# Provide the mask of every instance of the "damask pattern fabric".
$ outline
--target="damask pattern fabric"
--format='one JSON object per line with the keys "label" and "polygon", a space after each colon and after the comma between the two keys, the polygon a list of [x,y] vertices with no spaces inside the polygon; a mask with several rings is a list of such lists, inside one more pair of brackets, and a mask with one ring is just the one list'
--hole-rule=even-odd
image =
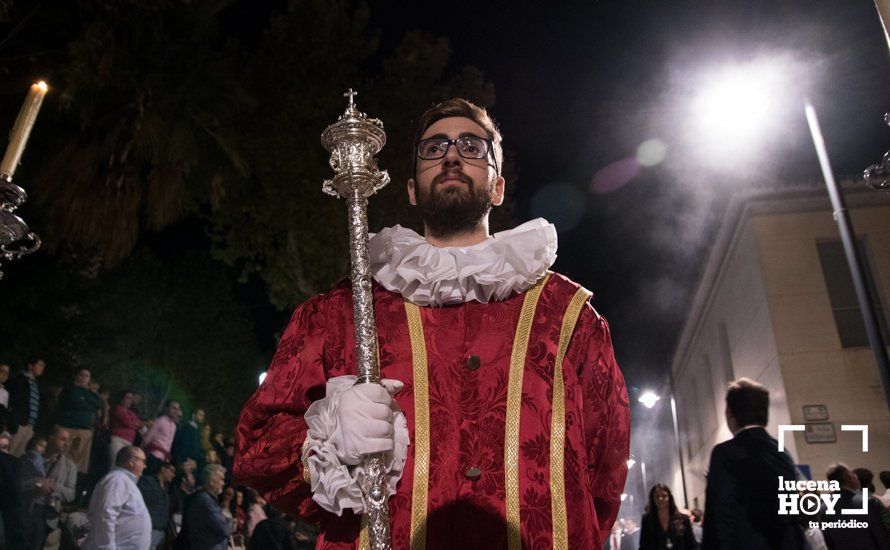
{"label": "damask pattern fabric", "polygon": [[[429,478],[425,528],[427,548],[504,548],[507,544],[504,448],[510,361],[517,324],[526,292],[485,304],[474,301],[439,308],[419,307],[427,358],[429,438]],[[347,511],[340,517],[319,509],[304,478],[301,450],[306,434],[305,409],[324,396],[326,379],[353,373],[354,345],[351,288],[346,280],[333,290],[310,300],[296,310],[282,338],[265,381],[244,407],[237,429],[236,480],[256,488],[279,509],[322,524],[319,548],[355,548],[360,528],[359,517]],[[629,410],[627,392],[612,349],[608,323],[588,305],[583,306],[562,363],[565,411],[564,480],[569,548],[600,548],[617,514],[629,450]],[[533,317],[522,375],[522,395],[519,423],[519,470],[520,530],[523,548],[552,548],[550,457],[553,375],[564,312],[579,286],[554,273],[543,287]],[[410,547],[416,420],[411,340],[402,296],[374,284],[374,297],[382,376],[403,381],[406,388],[394,397],[406,418],[412,442],[397,493],[389,500],[394,548]]]}

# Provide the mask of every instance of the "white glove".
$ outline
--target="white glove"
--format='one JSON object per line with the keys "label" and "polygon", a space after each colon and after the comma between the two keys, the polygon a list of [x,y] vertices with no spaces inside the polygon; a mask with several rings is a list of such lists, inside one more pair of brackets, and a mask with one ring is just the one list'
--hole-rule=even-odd
{"label": "white glove", "polygon": [[341,515],[343,509],[349,508],[358,514],[363,512],[360,481],[365,474],[360,464],[364,454],[382,453],[387,471],[387,484],[390,496],[394,494],[406,460],[409,437],[405,416],[391,397],[405,386],[398,380],[382,380],[385,388],[372,384],[355,385],[356,376],[342,376],[328,379],[325,398],[312,403],[304,415],[308,430],[303,452],[308,467],[313,498],[323,509]]}
{"label": "white glove", "polygon": [[354,385],[340,394],[337,406],[337,428],[330,440],[336,449],[338,457],[343,464],[356,465],[362,461],[363,455],[392,452],[394,448],[394,417],[399,410],[392,397],[404,387],[403,383],[397,380],[383,379],[383,386],[375,384],[366,384]]}

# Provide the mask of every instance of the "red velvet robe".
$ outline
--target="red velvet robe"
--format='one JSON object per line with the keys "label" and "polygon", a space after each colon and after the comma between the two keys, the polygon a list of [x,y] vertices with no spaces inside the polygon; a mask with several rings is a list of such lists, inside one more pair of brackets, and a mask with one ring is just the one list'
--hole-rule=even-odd
{"label": "red velvet robe", "polygon": [[[587,304],[588,293],[562,275],[551,274],[529,290],[492,304],[473,302],[436,308],[407,305],[401,295],[373,285],[382,376],[403,381],[406,388],[394,397],[406,416],[411,442],[397,494],[390,498],[393,547],[462,548],[600,548],[616,517],[627,471],[630,417],[626,387],[613,353],[607,321]],[[312,298],[296,310],[284,334],[264,382],[243,408],[238,425],[234,471],[237,482],[257,488],[271,504],[286,513],[322,523],[318,548],[354,548],[359,544],[360,518],[348,511],[340,517],[320,509],[312,499],[300,458],[307,427],[302,415],[312,402],[324,396],[326,378],[353,373],[354,344],[351,288],[345,281],[330,292]]]}

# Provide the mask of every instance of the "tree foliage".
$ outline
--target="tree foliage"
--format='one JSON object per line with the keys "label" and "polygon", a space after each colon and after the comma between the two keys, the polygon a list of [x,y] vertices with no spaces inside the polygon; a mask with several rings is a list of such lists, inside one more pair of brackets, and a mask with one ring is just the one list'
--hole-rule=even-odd
{"label": "tree foliage", "polygon": [[35,201],[48,225],[41,231],[51,252],[82,258],[93,274],[96,268],[110,269],[128,255],[147,231],[157,231],[193,213],[203,217],[212,236],[214,256],[240,270],[244,278],[256,273],[266,282],[271,302],[284,308],[326,288],[349,271],[343,203],[320,193],[321,181],[331,175],[319,138],[322,130],[344,111],[346,88],[358,89],[360,108],[385,122],[389,142],[380,156],[380,166],[390,171],[393,183],[371,202],[371,228],[416,221],[408,209],[404,184],[409,175],[413,119],[435,102],[459,94],[487,106],[494,102],[493,86],[472,66],[451,70],[448,40],[411,31],[392,51],[380,51],[378,32],[369,27],[369,7],[342,0],[291,0],[284,11],[274,13],[253,39],[237,33],[227,18],[228,1],[212,0],[146,2],[141,0],[82,0],[76,3],[39,7],[42,21],[68,19],[76,28],[61,37],[61,52],[41,59],[52,65],[53,93],[48,102],[53,132],[42,132],[44,159],[27,159],[42,168],[34,178]]}

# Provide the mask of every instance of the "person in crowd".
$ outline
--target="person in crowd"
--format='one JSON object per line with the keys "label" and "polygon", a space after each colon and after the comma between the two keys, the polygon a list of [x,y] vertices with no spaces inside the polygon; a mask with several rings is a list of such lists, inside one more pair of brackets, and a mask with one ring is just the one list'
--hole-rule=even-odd
{"label": "person in crowd", "polygon": [[9,365],[4,364],[0,364],[0,432],[6,431],[6,420],[9,404],[9,393],[5,386],[8,380],[11,371]]}
{"label": "person in crowd", "polygon": [[44,454],[46,446],[46,439],[41,436],[37,435],[30,439],[26,446],[26,451],[18,460],[18,479],[21,493],[24,516],[25,539],[27,548],[42,548],[43,541],[46,533],[40,502],[40,498],[52,490],[52,484],[46,477],[43,453]]}
{"label": "person in crowd", "polygon": [[222,455],[220,455],[220,464],[227,469],[227,485],[231,482],[229,470],[232,468],[235,451],[235,442],[231,439],[227,439],[226,438]]}
{"label": "person in crowd", "polygon": [[75,464],[67,455],[70,444],[71,436],[68,430],[57,426],[49,436],[45,456],[45,465],[46,477],[51,483],[51,490],[40,499],[42,506],[40,512],[45,523],[47,531],[46,537],[42,547],[46,550],[54,550],[60,547],[63,533],[60,523],[60,517],[63,505],[72,504],[76,498],[77,468]]}
{"label": "person in crowd", "polygon": [[176,401],[167,401],[164,405],[162,414],[155,419],[149,430],[144,436],[142,442],[142,447],[150,455],[154,467],[149,467],[150,471],[155,471],[160,463],[172,461],[171,450],[178,423],[182,416],[181,405]]}
{"label": "person in crowd", "polygon": [[248,487],[245,492],[245,497],[243,507],[245,513],[246,523],[246,533],[247,537],[251,537],[256,525],[267,518],[264,509],[266,503],[256,490]]}
{"label": "person in crowd", "polygon": [[219,502],[223,515],[234,525],[235,518],[232,512],[232,508],[235,498],[235,491],[233,487],[229,486],[226,486],[219,498]]}
{"label": "person in crowd", "polygon": [[202,455],[214,447],[212,447],[211,437],[212,429],[209,424],[203,424],[200,429],[199,436],[199,442],[201,447]]}
{"label": "person in crowd", "polygon": [[71,435],[71,443],[68,454],[77,466],[79,473],[85,474],[89,471],[90,457],[94,434],[94,428],[97,417],[107,406],[107,402],[97,393],[90,389],[91,373],[87,368],[81,368],[76,371],[73,383],[65,387],[60,398],[56,424],[68,430]]}
{"label": "person in crowd", "polygon": [[885,490],[882,495],[877,495],[880,501],[881,500],[885,507],[890,508],[890,471],[884,471],[879,472],[879,478]]}
{"label": "person in crowd", "polygon": [[177,475],[173,482],[173,486],[170,491],[172,512],[181,514],[183,513],[184,503],[188,496],[194,493],[197,487],[195,474],[196,462],[191,459],[187,459],[179,465]]}
{"label": "person in crowd", "polygon": [[692,518],[691,523],[693,535],[696,543],[700,545],[702,541],[703,529],[702,521],[703,519],[703,514],[702,510],[698,508],[691,509]]}
{"label": "person in crowd", "polygon": [[204,458],[204,464],[216,464],[221,465],[220,459],[215,449],[211,449],[205,453]]}
{"label": "person in crowd", "polygon": [[18,374],[9,384],[9,409],[7,419],[8,429],[12,435],[10,446],[10,453],[17,458],[25,452],[25,447],[34,434],[40,410],[40,393],[37,379],[43,374],[46,364],[43,358],[37,356],[28,359],[25,370]]}
{"label": "person in crowd", "polygon": [[117,402],[111,410],[109,421],[110,434],[109,449],[110,463],[113,464],[114,458],[119,450],[125,446],[134,444],[137,432],[142,428],[143,424],[142,420],[132,409],[135,394],[130,390],[122,390],[119,394]]}
{"label": "person in crowd", "polygon": [[244,508],[245,492],[242,488],[236,488],[235,497],[232,509],[232,514],[235,519],[235,531],[243,535],[246,535],[246,516]]}
{"label": "person in crowd", "polygon": [[221,457],[224,452],[225,446],[225,437],[223,433],[219,431],[215,431],[217,432],[213,432],[210,443],[211,443],[211,448],[216,451],[217,455]]}
{"label": "person in crowd", "polygon": [[247,546],[247,550],[298,550],[297,542],[294,523],[280,513],[269,507],[268,518],[260,522],[256,527],[253,534],[250,538]]}
{"label": "person in crowd", "polygon": [[223,550],[227,548],[228,539],[232,532],[232,526],[223,514],[217,501],[224,487],[225,471],[220,465],[208,464],[205,468],[203,474],[204,483],[202,488],[189,497],[185,505],[185,510],[183,516],[183,528],[177,540],[177,548],[184,543],[190,550]]}
{"label": "person in crowd", "polygon": [[2,520],[4,540],[3,542],[4,548],[25,548],[25,516],[23,508],[19,481],[18,462],[15,457],[8,453],[10,446],[10,437],[8,433],[2,432],[0,436],[0,516]]}
{"label": "person in crowd", "polygon": [[857,468],[852,471],[859,481],[861,489],[867,490],[869,500],[870,499],[876,500],[879,505],[878,509],[880,513],[881,520],[885,527],[890,531],[890,511],[878,497],[876,488],[874,484],[874,475],[872,471],[866,468]]}
{"label": "person in crowd", "polygon": [[787,452],[779,452],[777,441],[768,434],[765,428],[768,422],[769,391],[762,385],[745,377],[731,383],[726,393],[725,417],[733,438],[714,447],[711,455],[707,482],[702,544],[704,548],[779,548],[790,550],[800,550],[805,547],[804,530],[798,517],[778,515],[779,499],[777,490],[779,479],[796,480],[796,472],[793,461]]}
{"label": "person in crowd", "polygon": [[[867,522],[868,527],[864,529],[858,528],[830,528],[822,530],[827,544],[830,550],[864,549],[890,550],[890,533],[881,521],[881,503],[875,499],[868,499],[867,506],[867,516],[857,516],[862,521]],[[841,493],[835,507],[838,511],[847,508],[860,510],[863,506],[860,480],[845,463],[832,463],[826,471],[826,479],[830,481],[837,481],[841,489]],[[843,516],[838,512],[834,518],[826,516],[826,519],[850,519],[851,516]]]}
{"label": "person in crowd", "polygon": [[697,548],[692,531],[691,524],[687,516],[679,512],[670,489],[666,485],[657,484],[650,490],[648,502],[641,522],[642,526],[639,546],[640,550],[693,550]]}
{"label": "person in crowd", "polygon": [[90,500],[88,512],[90,524],[90,531],[83,548],[87,550],[113,549],[122,550],[148,550],[151,545],[152,526],[150,516],[137,485],[138,480],[146,466],[146,456],[143,450],[134,446],[126,446],[119,451],[115,458],[115,468],[103,477],[97,485]]}
{"label": "person in crowd", "polygon": [[180,464],[187,459],[191,459],[197,463],[202,461],[202,453],[199,435],[199,430],[205,419],[205,412],[201,409],[197,409],[192,413],[190,421],[179,424],[177,429],[172,447],[172,455],[176,464]]}
{"label": "person in crowd", "polygon": [[142,475],[137,484],[149,513],[151,520],[152,531],[151,536],[151,550],[158,548],[164,541],[170,517],[170,498],[168,492],[168,488],[175,475],[175,466],[170,463],[163,463],[158,469],[155,475]]}

